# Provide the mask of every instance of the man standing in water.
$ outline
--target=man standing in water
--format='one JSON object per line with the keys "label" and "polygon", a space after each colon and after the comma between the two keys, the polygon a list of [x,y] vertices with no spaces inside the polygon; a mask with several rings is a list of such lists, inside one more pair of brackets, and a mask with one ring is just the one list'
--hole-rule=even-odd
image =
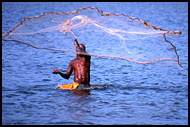
{"label": "man standing in water", "polygon": [[[71,75],[73,70],[74,70],[74,82],[75,83],[71,84],[60,85],[59,88],[64,89],[75,89],[79,87],[86,87],[90,86],[90,64],[91,56],[79,54],[77,54],[77,57],[73,60],[70,63],[68,69],[66,74],[65,72],[65,74],[56,69],[53,69],[53,73],[56,74],[60,74],[63,78],[68,79],[69,79]],[[86,53],[86,49],[85,45],[81,44],[78,43],[77,39],[75,39],[75,42],[77,43],[72,43],[76,48],[76,52],[81,53]]]}

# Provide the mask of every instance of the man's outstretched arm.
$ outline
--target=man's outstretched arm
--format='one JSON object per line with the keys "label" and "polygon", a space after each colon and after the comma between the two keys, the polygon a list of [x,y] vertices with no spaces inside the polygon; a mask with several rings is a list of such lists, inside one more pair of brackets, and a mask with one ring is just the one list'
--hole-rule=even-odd
{"label": "man's outstretched arm", "polygon": [[53,69],[53,73],[56,74],[60,74],[63,78],[68,79],[69,79],[72,73],[73,69],[73,68],[71,64],[70,62],[69,67],[66,74],[63,73],[56,69]]}

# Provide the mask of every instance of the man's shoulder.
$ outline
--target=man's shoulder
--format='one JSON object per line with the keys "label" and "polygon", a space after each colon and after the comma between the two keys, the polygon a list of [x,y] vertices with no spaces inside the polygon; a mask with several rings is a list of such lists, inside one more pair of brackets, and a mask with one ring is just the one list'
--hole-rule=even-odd
{"label": "man's shoulder", "polygon": [[75,59],[71,60],[70,64],[73,64],[77,62],[78,61],[76,57]]}

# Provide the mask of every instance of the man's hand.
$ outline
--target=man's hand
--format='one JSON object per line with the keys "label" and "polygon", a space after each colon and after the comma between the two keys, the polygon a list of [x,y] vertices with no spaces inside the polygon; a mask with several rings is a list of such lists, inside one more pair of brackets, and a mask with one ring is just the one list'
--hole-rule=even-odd
{"label": "man's hand", "polygon": [[59,74],[61,72],[59,70],[55,69],[53,69],[53,73],[55,74]]}
{"label": "man's hand", "polygon": [[75,37],[76,47],[79,47],[79,44],[77,39]]}

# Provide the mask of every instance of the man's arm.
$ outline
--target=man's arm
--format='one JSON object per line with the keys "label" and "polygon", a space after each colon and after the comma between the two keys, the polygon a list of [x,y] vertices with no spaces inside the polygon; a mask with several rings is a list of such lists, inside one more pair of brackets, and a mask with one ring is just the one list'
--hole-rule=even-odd
{"label": "man's arm", "polygon": [[66,74],[63,73],[56,69],[53,69],[53,73],[56,74],[60,74],[63,78],[68,79],[69,79],[71,75],[73,70],[72,63],[72,61],[69,65],[69,67]]}

